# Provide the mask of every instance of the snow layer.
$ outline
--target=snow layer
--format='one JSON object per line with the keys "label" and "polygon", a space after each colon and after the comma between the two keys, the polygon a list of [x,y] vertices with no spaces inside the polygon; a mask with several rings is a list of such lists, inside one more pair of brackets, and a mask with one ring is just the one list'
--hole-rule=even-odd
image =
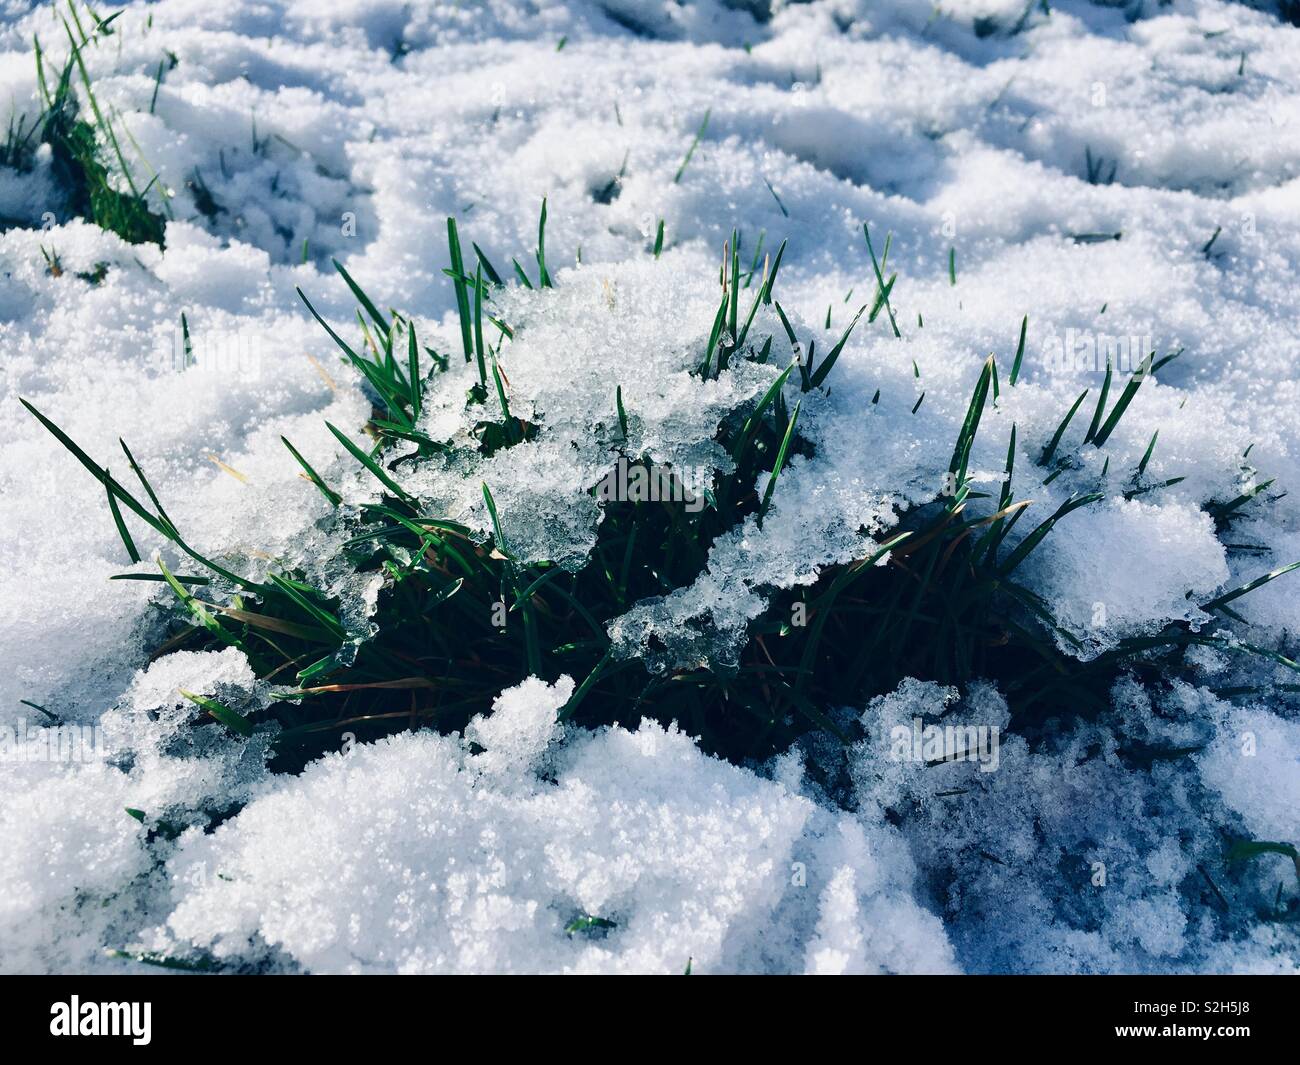
{"label": "snow layer", "polygon": [[[863,972],[952,970],[952,954],[939,922],[911,899],[907,857],[889,830],[867,831],[754,774],[705,757],[682,733],[647,722],[634,732],[616,728],[574,737],[541,781],[530,764],[554,735],[554,713],[572,690],[567,678],[553,689],[533,680],[502,696],[490,718],[470,729],[483,753],[471,754],[453,737],[406,735],[324,759],[291,784],[255,803],[210,835],[187,833],[170,865],[174,881],[188,887],[168,921],[172,932],[222,958],[275,948],[312,972],[572,971],[694,972],[831,968]],[[204,867],[209,871],[202,890],[189,890],[186,870]],[[613,924],[572,929],[584,916]],[[805,940],[814,921],[826,926],[810,944]]]}
{"label": "snow layer", "polygon": [[[800,333],[824,352],[874,287],[861,224],[880,247],[890,231],[897,341],[883,316],[855,333],[823,396],[811,397],[800,423],[817,454],[791,464],[761,536],[749,525],[721,538],[697,583],[619,619],[611,633],[629,651],[660,635],[671,662],[726,661],[773,586],[811,582],[820,566],[852,557],[906,505],[934,497],[981,361],[996,350],[1005,375],[1022,314],[1030,315],[1023,379],[986,417],[975,466],[992,483],[1017,425],[1016,493],[1047,513],[1075,490],[1124,491],[1157,428],[1146,480],[1182,483],[1075,513],[1034,557],[1028,579],[1091,654],[1174,619],[1204,621],[1193,604],[1300,556],[1294,494],[1236,525],[1228,552],[1203,510],[1275,476],[1280,490],[1300,481],[1300,337],[1300,32],[1240,4],[1178,0],[1149,12],[1064,0],[1047,15],[1016,0],[747,2],[229,3],[168,0],[128,9],[86,58],[98,89],[169,196],[166,249],[131,245],[64,214],[47,154],[25,175],[0,166],[0,406],[10,430],[0,448],[0,724],[40,730],[25,699],[105,734],[109,758],[84,765],[6,761],[0,768],[0,967],[20,970],[94,967],[104,947],[211,952],[225,963],[312,969],[665,970],[893,971],[1297,967],[1285,924],[1236,916],[1278,887],[1278,855],[1239,866],[1225,918],[1197,866],[1221,859],[1216,832],[1296,843],[1297,738],[1293,696],[1232,707],[1207,691],[1117,689],[1112,715],[1034,750],[1008,732],[995,773],[964,765],[910,773],[870,746],[845,755],[816,745],[759,772],[710,761],[683,734],[650,726],[560,737],[551,720],[562,693],[531,680],[459,737],[409,736],[327,758],[293,781],[265,774],[263,733],[246,745],[201,727],[179,687],[252,708],[266,697],[234,653],[148,660],[162,626],[152,586],[105,579],[129,569],[99,488],[16,403],[24,395],[110,467],[123,436],[193,543],[253,570],[274,555],[306,560],[327,555],[322,503],[278,442],[282,433],[355,499],[366,491],[323,423],[360,431],[370,403],[293,296],[298,285],[343,329],[352,301],[327,261],[336,255],[381,304],[407,309],[443,351],[455,347],[443,219],[453,213],[495,264],[528,259],[544,194],[557,291],[508,297],[519,342],[503,349],[514,401],[543,415],[545,433],[506,456],[423,473],[415,486],[429,501],[485,530],[478,482],[490,481],[519,551],[576,565],[591,542],[599,511],[580,495],[602,472],[616,380],[623,385],[635,445],[662,460],[717,471],[727,460],[706,443],[724,413],[760,392],[774,374],[742,365],[703,390],[684,373],[710,327],[718,251],[734,226],[770,250],[789,237],[780,284]],[[1033,462],[1080,390],[1098,391],[1107,352],[1120,359],[1184,352],[1142,390],[1105,451],[1084,449],[1050,486]],[[31,36],[60,51],[53,13],[10,3],[0,34],[0,106],[31,117],[38,109]],[[1237,602],[1251,642],[1292,653],[1298,601],[1283,579]],[[864,717],[950,712],[1003,729],[996,692],[956,697],[907,685]],[[1287,674],[1199,650],[1206,688],[1261,685]],[[462,381],[430,395],[430,425],[449,438],[465,434]],[[1060,871],[1097,861],[1124,872],[1095,898]],[[198,344],[195,366],[177,361],[182,311]],[[957,768],[974,782],[961,797],[929,780]],[[706,111],[710,121],[688,168],[673,180]],[[1135,765],[1130,747],[1188,752]],[[666,254],[649,258],[658,219],[666,221]],[[353,587],[357,626],[375,588]],[[1063,446],[1073,456],[1087,419],[1079,417]],[[581,915],[615,922],[566,933]]]}

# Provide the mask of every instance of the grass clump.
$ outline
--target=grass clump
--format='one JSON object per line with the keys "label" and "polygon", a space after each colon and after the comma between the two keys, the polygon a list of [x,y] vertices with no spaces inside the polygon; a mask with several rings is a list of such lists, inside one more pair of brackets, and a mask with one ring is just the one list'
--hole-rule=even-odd
{"label": "grass clump", "polygon": [[[25,118],[11,118],[5,140],[0,146],[0,163],[21,171],[31,170],[37,145],[45,144],[50,148],[52,173],[65,198],[63,209],[70,216],[83,218],[133,244],[164,244],[165,218],[150,207],[148,196],[157,178],[140,187],[128,163],[110,111],[104,110],[94,90],[83,53],[114,33],[114,23],[120,12],[101,19],[87,4],[84,21],[72,0],[68,0],[68,15],[62,19],[71,52],[60,68],[52,68],[38,38],[33,42],[38,84],[44,108],[30,125]],[[77,86],[90,113],[87,119],[77,99]]]}
{"label": "grass clump", "polygon": [[[277,768],[294,769],[350,733],[364,739],[415,727],[460,730],[504,689],[533,674],[550,681],[565,673],[580,681],[559,717],[592,726],[648,716],[681,723],[711,752],[735,759],[769,756],[812,728],[846,737],[824,708],[861,705],[910,676],[959,686],[982,676],[999,681],[1018,723],[1029,730],[1065,705],[1082,714],[1102,711],[1122,670],[1168,677],[1190,644],[1215,644],[1300,669],[1280,654],[1182,624],[1120,644],[1086,662],[1062,649],[1079,643],[1058,625],[1045,602],[1018,579],[1025,561],[1072,513],[1103,500],[1105,489],[1076,493],[1027,531],[1018,529],[1031,505],[1012,496],[1017,428],[1009,432],[1004,483],[996,499],[976,490],[970,464],[976,438],[1002,387],[993,355],[982,366],[937,499],[907,511],[887,541],[864,540],[861,558],[823,570],[815,585],[772,595],[733,668],[685,667],[655,672],[615,651],[608,626],[638,602],[686,587],[703,571],[717,537],[752,518],[761,527],[792,455],[812,452],[798,430],[801,404],[817,402],[856,325],[882,315],[897,335],[889,294],[897,275],[884,276],[890,242],[873,265],[877,288],[824,357],[801,345],[774,292],[785,247],[743,271],[738,232],[724,250],[718,310],[695,373],[704,382],[739,360],[774,362],[788,340],[793,357],[759,399],[721,422],[716,438],[735,466],[703,490],[705,504],[606,498],[594,548],[580,569],[524,561],[506,538],[491,485],[480,486],[493,531],[486,537],[426,507],[403,484],[403,468],[449,448],[419,430],[423,396],[457,356],[422,344],[410,317],[381,310],[339,263],[335,266],[357,301],[358,344],[350,344],[301,297],[373,394],[370,447],[332,426],[332,433],[382,490],[380,501],[352,508],[287,439],[285,448],[351,531],[335,561],[352,573],[383,577],[372,631],[360,636],[347,625],[348,604],[312,585],[303,571],[279,565],[255,580],[195,551],[174,523],[125,443],[121,449],[140,490],[130,490],[29,403],[28,408],[103,486],[128,556],[140,558],[126,523],[141,521],[196,566],[197,572],[121,575],[165,583],[176,601],[178,630],[169,647],[242,649],[258,675],[281,686],[267,716],[279,722]],[[455,221],[447,221],[461,360],[478,372],[465,401],[484,410],[474,434],[483,455],[521,446],[539,427],[512,412],[500,354],[514,331],[491,311],[494,292],[506,283],[477,246],[471,274]],[[1104,448],[1146,378],[1159,363],[1148,357],[1110,405],[1108,372],[1081,448]],[[1046,481],[1082,463],[1061,443],[1086,391],[1042,448],[1037,461]],[[517,283],[541,290],[555,285],[546,261],[544,204],[532,276],[515,260]],[[256,723],[219,704],[199,702],[209,721],[243,735]],[[1205,603],[1203,609],[1234,619],[1229,604],[1285,569]],[[610,408],[626,445],[629,430],[621,387],[611,386]],[[765,305],[774,310],[786,337],[763,335],[754,324]],[[650,458],[623,449],[617,459],[650,475]],[[1024,353],[1025,321],[1006,387],[1014,387]],[[1245,498],[1221,505],[1224,524],[1251,501]],[[1132,483],[1143,486],[1154,437]]]}

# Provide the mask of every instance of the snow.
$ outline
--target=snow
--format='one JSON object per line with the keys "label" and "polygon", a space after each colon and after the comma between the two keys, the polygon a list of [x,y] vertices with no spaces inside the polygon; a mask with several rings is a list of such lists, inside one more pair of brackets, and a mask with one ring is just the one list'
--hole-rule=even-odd
{"label": "snow", "polygon": [[[1300,740],[1294,695],[1217,696],[1213,691],[1295,681],[1287,669],[1202,648],[1187,652],[1202,686],[1122,680],[1102,716],[1025,739],[991,685],[960,693],[913,680],[864,707],[829,708],[867,734],[847,752],[815,738],[771,765],[736,767],[705,756],[685,733],[631,720],[594,734],[554,722],[573,685],[530,680],[504,693],[459,736],[405,735],[328,756],[291,779],[266,771],[267,729],[245,744],[208,724],[180,688],[250,711],[270,695],[237,652],[151,656],[164,629],[157,586],[106,579],[131,570],[98,486],[16,402],[23,395],[115,472],[123,437],[195,547],[253,574],[286,557],[346,597],[348,628],[361,639],[379,586],[330,564],[339,531],[278,440],[283,434],[354,504],[375,493],[324,426],[360,434],[370,402],[293,292],[298,285],[340,330],[353,310],[331,256],[441,351],[458,350],[444,226],[450,214],[498,267],[530,260],[543,195],[555,289],[496,296],[517,337],[502,349],[514,410],[539,417],[537,439],[487,458],[465,445],[477,414],[463,400],[477,373],[459,366],[427,393],[423,428],[454,448],[403,480],[429,507],[488,533],[482,482],[489,483],[517,555],[579,567],[595,539],[601,508],[585,491],[609,469],[618,384],[630,419],[627,449],[707,478],[730,467],[713,435],[726,415],[761,395],[790,357],[782,327],[764,307],[750,339],[775,336],[770,366],[740,361],[707,385],[690,376],[712,326],[721,245],[740,226],[745,256],[789,238],[777,291],[802,341],[825,353],[875,287],[861,224],[900,274],[888,316],[860,323],[824,391],[804,394],[799,427],[815,450],[785,470],[769,516],[723,534],[695,583],[632,607],[609,627],[620,654],[648,653],[650,668],[729,662],[775,590],[804,584],[885,536],[903,507],[935,498],[980,365],[996,351],[1004,388],[985,418],[972,466],[994,486],[1016,425],[1015,490],[1040,520],[1076,491],[1107,490],[1109,500],[1069,515],[1021,574],[1091,656],[1175,620],[1209,625],[1198,604],[1300,556],[1295,496],[1252,509],[1225,534],[1205,509],[1275,477],[1274,495],[1299,482],[1300,31],[1239,3],[1179,0],[1129,19],[1121,8],[1062,0],[1048,17],[1016,0],[744,2],[225,3],[164,0],[128,8],[87,59],[95,84],[170,197],[165,247],[134,246],[64,213],[47,149],[21,174],[0,166],[0,404],[10,430],[0,447],[0,726],[48,727],[22,699],[105,733],[107,761],[0,764],[0,969],[113,968],[102,948],[209,952],[224,964],[318,971],[671,971],[1031,971],[1297,969],[1300,952],[1283,922],[1247,922],[1291,873],[1277,854],[1225,867],[1222,835],[1299,844]],[[0,111],[38,112],[32,34],[59,56],[62,32],[49,9],[10,4],[0,34]],[[891,760],[888,729],[917,719],[999,729],[998,768]],[[1143,386],[1104,450],[1080,446],[1110,347],[1182,354]],[[1243,641],[1293,656],[1300,619],[1289,576],[1235,602]],[[1061,444],[1068,468],[1047,486],[1035,460],[1083,388],[1091,392]],[[1156,428],[1146,482],[1185,480],[1124,501]],[[1005,381],[1023,314],[1030,316],[1021,385]],[[178,361],[181,313],[195,336],[196,364]],[[710,120],[689,166],[673,180],[707,110]],[[649,256],[660,218],[667,233],[663,257]],[[581,915],[615,924],[566,933]],[[140,528],[142,554],[163,546]]]}
{"label": "snow", "polygon": [[[682,972],[798,970],[831,965],[823,937],[850,948],[832,964],[861,971],[951,970],[951,952],[939,922],[912,901],[905,866],[881,864],[897,845],[883,829],[870,836],[769,780],[702,755],[687,735],[647,722],[634,732],[617,727],[577,738],[562,750],[547,782],[527,771],[551,738],[555,711],[572,687],[530,681],[503,695],[489,723],[504,715],[507,723],[470,728],[483,753],[471,756],[453,736],[405,735],[325,758],[288,786],[255,803],[210,835],[194,829],[183,838],[170,866],[173,883],[184,888],[167,924],[175,934],[222,957],[278,953],[312,972],[593,972]],[[602,935],[564,929],[583,915],[614,922]],[[819,937],[807,948],[791,933],[818,920]],[[196,869],[205,870],[202,888],[191,890]]]}

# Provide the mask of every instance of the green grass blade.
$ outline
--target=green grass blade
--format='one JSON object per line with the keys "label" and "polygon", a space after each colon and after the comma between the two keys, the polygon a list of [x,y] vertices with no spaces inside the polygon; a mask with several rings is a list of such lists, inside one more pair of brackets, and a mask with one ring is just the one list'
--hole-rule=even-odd
{"label": "green grass blade", "polygon": [[[105,485],[108,504],[116,527],[126,549],[131,562],[136,563],[141,562],[141,557],[131,537],[122,515],[116,498],[112,490]],[[106,468],[105,473],[109,472]]]}
{"label": "green grass blade", "polygon": [[332,424],[327,422],[326,426],[339,442],[388,489],[397,497],[408,504],[414,504],[414,499],[375,462],[373,458],[351,441],[348,437]]}
{"label": "green grass blade", "polygon": [[673,183],[678,184],[692,159],[695,152],[707,128],[711,115],[711,108],[706,110],[704,117],[687,152],[674,177]]}
{"label": "green grass blade", "polygon": [[206,711],[209,715],[232,731],[245,738],[252,735],[253,727],[249,720],[215,700],[188,691],[184,689],[178,689],[180,694]]}
{"label": "green grass blade", "polygon": [[314,469],[283,434],[280,439],[304,471],[309,480],[316,486],[333,506],[337,507],[342,501],[342,497],[328,486]]}
{"label": "green grass blade", "polygon": [[761,528],[763,517],[768,511],[779,476],[784,466],[789,447],[794,435],[795,428],[801,405],[801,401],[796,403],[777,454],[773,469],[764,492],[758,515],[758,523]]}
{"label": "green grass blade", "polygon": [[408,381],[412,414],[412,421],[417,421],[421,413],[421,380],[419,362],[419,350],[414,321],[408,320],[407,324],[408,338]]}
{"label": "green grass blade", "polygon": [[477,259],[490,283],[497,287],[503,287],[504,283],[499,274],[483,252],[475,242],[470,243],[476,255]]}
{"label": "green grass blade", "polygon": [[1000,569],[1004,576],[1013,572],[1047,535],[1058,521],[1073,511],[1102,499],[1105,494],[1097,492],[1071,498],[1063,503],[1052,516],[1047,519],[1025,537],[1012,552]]}
{"label": "green grass blade", "polygon": [[497,509],[494,499],[487,484],[483,483],[482,487],[484,499],[490,516],[496,540],[497,549],[509,559],[513,559],[513,555],[509,548],[501,526]]}
{"label": "green grass blade", "polygon": [[297,582],[290,581],[276,574],[272,573],[268,575],[274,586],[304,612],[336,639],[343,641],[347,639],[346,629],[335,615],[317,606],[299,591]]}
{"label": "green grass blade", "polygon": [[1201,610],[1208,612],[1223,608],[1226,604],[1235,600],[1283,575],[1300,568],[1300,561],[1273,570],[1229,592],[1215,598],[1200,606]]}
{"label": "green grass blade", "polygon": [[[868,225],[864,223],[863,230],[878,286],[878,297],[885,306],[894,336],[901,339],[901,334],[898,329],[895,317],[889,302],[889,292],[892,287],[893,279],[887,285],[883,276],[881,262],[877,260],[870,238]],[[885,254],[887,259],[888,249],[888,237]]]}
{"label": "green grass blade", "polygon": [[391,325],[385,317],[337,259],[332,258],[331,261],[336,270],[340,274],[355,297],[365,310],[382,334],[386,337],[391,333]]}
{"label": "green grass blade", "polygon": [[547,201],[544,196],[540,214],[538,236],[538,244],[536,256],[539,273],[539,287],[544,288],[554,287],[546,265],[545,250],[545,232],[547,217]]}
{"label": "green grass blade", "polygon": [[1027,328],[1027,314],[1022,319],[1018,343],[1009,378],[1009,385],[1013,386],[1017,383],[1023,359],[1025,349]]}
{"label": "green grass blade", "polygon": [[1095,447],[1102,447],[1119,422],[1149,373],[1155,353],[1151,352],[1136,371],[1132,374],[1125,388],[1110,414],[1095,435],[1092,441]]}
{"label": "green grass blade", "polygon": [[1090,390],[1085,389],[1075,401],[1058,427],[1039,459],[1039,465],[1044,466],[1049,462],[1055,453],[1072,419]]}
{"label": "green grass blade", "polygon": [[470,328],[470,311],[467,284],[465,280],[464,264],[455,219],[448,216],[447,223],[449,252],[457,307],[464,351],[465,361],[469,362],[473,358]]}
{"label": "green grass blade", "polygon": [[848,326],[839,340],[811,375],[810,380],[812,387],[818,387],[825,380],[847,343],[853,330],[867,308],[865,303],[859,310]]}
{"label": "green grass blade", "polygon": [[1113,367],[1108,357],[1106,371],[1096,407],[1084,439],[1085,444],[1094,440],[1100,428],[1107,400],[1113,377]]}

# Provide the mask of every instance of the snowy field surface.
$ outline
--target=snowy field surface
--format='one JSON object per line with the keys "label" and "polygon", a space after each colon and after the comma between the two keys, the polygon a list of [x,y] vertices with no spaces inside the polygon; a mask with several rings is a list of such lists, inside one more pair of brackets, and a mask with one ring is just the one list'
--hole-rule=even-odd
{"label": "snowy field surface", "polygon": [[[1300,678],[1281,659],[1300,658],[1300,573],[1283,576],[1233,603],[1234,618],[1213,620],[1198,605],[1300,557],[1300,34],[1266,3],[932,0],[420,0],[163,0],[127,7],[83,58],[133,169],[167,219],[165,245],[133,244],[65,212],[48,150],[20,169],[0,164],[0,748],[0,970],[124,970],[171,958],[233,971],[916,972],[1300,971]],[[555,723],[576,678],[509,687],[458,736],[423,731],[345,748],[287,776],[266,769],[270,725],[248,739],[193,725],[188,691],[254,711],[272,696],[239,650],[157,654],[173,604],[165,585],[107,579],[175,556],[143,526],[133,531],[146,561],[131,566],[99,485],[18,402],[21,395],[117,473],[124,438],[191,544],[252,570],[286,558],[348,595],[361,628],[379,588],[327,570],[324,501],[280,444],[283,434],[353,503],[378,496],[325,423],[361,439],[371,400],[294,292],[300,286],[337,329],[357,332],[353,298],[329,259],[449,351],[459,342],[445,218],[498,265],[532,254],[543,196],[555,289],[502,295],[516,338],[502,350],[514,406],[544,416],[545,432],[517,449],[427,463],[405,482],[431,508],[490,534],[480,483],[492,483],[510,542],[522,557],[579,565],[594,544],[601,509],[582,489],[601,477],[617,379],[633,448],[711,477],[730,461],[712,440],[722,415],[763,395],[778,368],[742,362],[703,386],[686,372],[711,332],[721,249],[735,227],[784,251],[781,301],[798,333],[826,352],[877,287],[862,225],[898,276],[887,312],[854,331],[825,392],[809,392],[798,424],[814,450],[791,460],[762,530],[751,521],[719,538],[695,583],[630,608],[609,627],[615,650],[659,669],[730,663],[775,590],[807,584],[888,532],[903,508],[935,499],[983,360],[995,352],[1004,376],[1028,315],[1021,381],[988,410],[971,466],[996,487],[1016,425],[1015,495],[1048,514],[1076,492],[1104,490],[1030,555],[1025,574],[1084,658],[1183,622],[1276,655],[1189,647],[1186,678],[1160,686],[1121,676],[1106,707],[1027,740],[992,683],[958,691],[914,678],[863,706],[822,708],[867,738],[848,746],[813,733],[777,759],[740,766],[704,754],[687,730],[632,719],[597,732]],[[1143,385],[1106,447],[1084,451],[1047,485],[1035,461],[1079,392],[1100,389],[1109,350],[1127,376],[1149,351],[1178,355]],[[0,124],[41,113],[33,39],[62,62],[66,10],[0,0]],[[898,757],[894,738],[920,720],[1001,730],[990,760],[934,764]],[[422,427],[438,440],[465,439],[470,368],[453,367],[426,396]],[[50,719],[97,728],[108,758],[68,762],[47,754]],[[1270,481],[1225,534],[1210,511]],[[754,329],[784,336],[770,306]],[[1066,432],[1073,455],[1091,403]],[[182,359],[182,312],[196,350]]]}

